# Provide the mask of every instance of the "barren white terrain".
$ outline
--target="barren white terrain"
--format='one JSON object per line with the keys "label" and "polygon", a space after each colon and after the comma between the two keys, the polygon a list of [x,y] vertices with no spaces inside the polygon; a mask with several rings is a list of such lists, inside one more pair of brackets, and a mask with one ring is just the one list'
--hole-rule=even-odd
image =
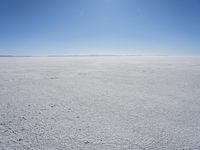
{"label": "barren white terrain", "polygon": [[0,58],[0,150],[86,150],[120,150],[149,149],[200,149],[200,57],[195,57],[139,56],[102,56],[100,57],[48,57]]}

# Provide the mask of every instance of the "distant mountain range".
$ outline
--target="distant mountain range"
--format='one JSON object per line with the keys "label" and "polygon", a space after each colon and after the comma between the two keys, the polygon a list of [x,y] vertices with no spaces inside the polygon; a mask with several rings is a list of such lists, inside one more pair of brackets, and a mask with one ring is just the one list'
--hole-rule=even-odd
{"label": "distant mountain range", "polygon": [[0,57],[35,57],[33,56],[24,56],[12,55],[0,55]]}
{"label": "distant mountain range", "polygon": [[91,57],[95,56],[93,57],[98,56],[145,56],[143,55],[114,55],[110,54],[104,55],[90,54],[88,55],[47,55],[45,56],[46,55],[42,56],[26,55],[0,55],[0,57],[82,57],[93,56]]}

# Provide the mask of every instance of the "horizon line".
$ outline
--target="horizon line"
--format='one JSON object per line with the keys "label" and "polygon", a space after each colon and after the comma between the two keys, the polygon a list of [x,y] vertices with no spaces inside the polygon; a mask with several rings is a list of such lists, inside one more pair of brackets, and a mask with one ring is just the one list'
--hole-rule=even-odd
{"label": "horizon line", "polygon": [[150,54],[152,55],[148,54],[150,55],[146,54],[71,54],[67,55],[0,55],[0,57],[85,57],[89,56],[93,57],[108,56],[200,56],[200,55],[175,55],[159,54]]}

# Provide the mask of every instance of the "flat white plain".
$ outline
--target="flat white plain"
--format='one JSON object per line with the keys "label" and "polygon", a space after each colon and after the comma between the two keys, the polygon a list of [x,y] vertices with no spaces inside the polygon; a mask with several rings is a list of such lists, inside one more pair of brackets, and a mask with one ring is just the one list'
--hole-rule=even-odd
{"label": "flat white plain", "polygon": [[0,58],[0,150],[44,150],[57,149],[55,150],[68,149],[118,150],[141,149],[200,149],[200,57],[180,57],[158,56],[104,56],[100,57],[60,57],[6,58]]}

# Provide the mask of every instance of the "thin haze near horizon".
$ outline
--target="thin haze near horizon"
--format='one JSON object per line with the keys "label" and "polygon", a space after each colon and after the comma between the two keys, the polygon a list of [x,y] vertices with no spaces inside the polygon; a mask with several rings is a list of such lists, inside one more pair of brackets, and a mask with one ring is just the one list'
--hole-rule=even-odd
{"label": "thin haze near horizon", "polygon": [[195,55],[200,54],[200,0],[0,0],[0,55],[80,55],[96,54],[105,55],[109,54],[116,55],[124,54],[129,55],[163,55],[184,54]]}

